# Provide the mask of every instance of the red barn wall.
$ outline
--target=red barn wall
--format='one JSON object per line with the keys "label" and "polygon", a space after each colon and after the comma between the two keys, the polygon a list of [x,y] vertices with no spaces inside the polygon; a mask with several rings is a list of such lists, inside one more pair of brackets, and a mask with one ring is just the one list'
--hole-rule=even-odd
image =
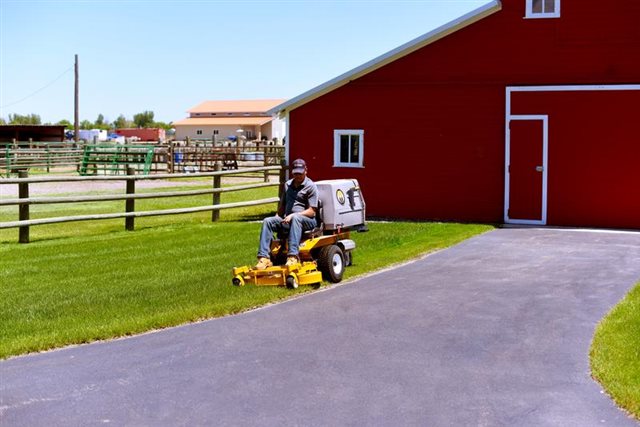
{"label": "red barn wall", "polygon": [[[369,215],[407,218],[502,222],[504,204],[505,90],[507,86],[536,85],[636,83],[640,81],[640,26],[640,1],[619,1],[602,8],[603,3],[595,0],[563,0],[561,19],[525,19],[525,0],[503,1],[503,9],[476,23],[290,111],[289,124],[290,159],[302,156],[309,161],[310,176],[315,179],[353,177],[358,179],[363,189]],[[333,133],[334,129],[364,129],[364,168],[333,168]],[[556,211],[550,218],[562,222],[572,222],[571,216],[565,218]]]}

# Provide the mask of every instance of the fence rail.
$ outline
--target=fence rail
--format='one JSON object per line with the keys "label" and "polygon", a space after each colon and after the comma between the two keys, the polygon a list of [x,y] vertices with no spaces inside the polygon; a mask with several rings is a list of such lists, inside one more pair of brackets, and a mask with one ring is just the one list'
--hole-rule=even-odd
{"label": "fence rail", "polygon": [[[84,175],[115,174],[125,174],[127,165],[141,164],[141,173],[194,173],[215,171],[216,163],[222,163],[222,170],[237,170],[243,162],[261,162],[263,166],[279,165],[284,159],[284,146],[267,143],[253,143],[242,146],[232,146],[189,141],[185,142],[153,143],[132,143],[124,145],[112,143],[84,143],[80,144],[63,142],[0,142],[0,174],[8,177],[22,170],[36,169],[50,171],[57,168],[72,169]],[[151,150],[150,159],[144,158],[137,151],[144,148]]]}
{"label": "fence rail", "polygon": [[[274,186],[278,186],[281,192],[285,176],[285,166],[251,167],[240,171],[217,171],[182,175],[168,174],[146,175],[136,175],[133,167],[127,170],[128,175],[114,176],[43,177],[29,178],[27,171],[20,171],[20,178],[11,178],[0,180],[0,185],[17,184],[19,197],[0,200],[0,206],[18,205],[18,221],[0,222],[0,229],[19,228],[19,243],[29,243],[29,227],[37,225],[52,224],[69,222],[125,218],[125,230],[134,230],[134,219],[140,217],[184,214],[212,211],[212,221],[218,221],[220,210],[277,203],[280,196],[255,200],[222,204],[219,197],[222,193]],[[60,182],[77,182],[80,181],[126,181],[126,194],[47,197],[29,197],[29,184]],[[30,219],[29,206],[37,204],[48,204],[117,201],[125,199],[125,212]],[[213,177],[213,187],[205,190],[193,190],[135,194],[135,183],[139,181],[199,177]],[[200,195],[213,194],[212,204],[201,206],[185,208],[164,209],[149,211],[135,211],[135,200]],[[279,175],[279,181],[222,187],[222,177],[248,172],[270,172],[275,170]]]}

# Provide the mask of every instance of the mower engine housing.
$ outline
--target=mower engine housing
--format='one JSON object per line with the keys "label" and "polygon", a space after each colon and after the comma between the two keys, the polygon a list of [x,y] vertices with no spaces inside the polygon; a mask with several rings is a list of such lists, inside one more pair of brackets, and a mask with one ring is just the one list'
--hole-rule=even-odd
{"label": "mower engine housing", "polygon": [[347,230],[358,229],[365,226],[365,202],[361,192],[359,184],[356,179],[337,179],[335,180],[328,180],[316,181],[319,194],[319,198],[322,204],[322,217],[325,232],[331,232],[335,230]]}

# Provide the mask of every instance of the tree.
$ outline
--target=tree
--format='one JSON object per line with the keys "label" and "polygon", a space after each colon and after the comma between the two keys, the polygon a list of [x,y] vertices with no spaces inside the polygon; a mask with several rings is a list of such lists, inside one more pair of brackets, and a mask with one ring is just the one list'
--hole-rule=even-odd
{"label": "tree", "polygon": [[69,121],[65,119],[62,119],[55,124],[59,125],[64,126],[69,129],[74,127],[74,125]]}
{"label": "tree", "polygon": [[148,127],[152,127],[154,123],[154,113],[151,111],[145,111],[139,114],[135,114],[133,120],[136,127],[144,128]]}
{"label": "tree", "polygon": [[39,115],[35,114],[24,115],[16,114],[9,114],[9,124],[16,125],[41,125],[41,119]]}
{"label": "tree", "polygon": [[109,128],[109,124],[106,122],[105,121],[104,116],[101,114],[99,114],[94,124],[94,127],[98,129],[104,130],[108,130]]}
{"label": "tree", "polygon": [[118,128],[126,128],[131,127],[131,123],[125,116],[121,114],[113,123],[113,127],[117,129]]}
{"label": "tree", "polygon": [[173,127],[172,123],[158,122],[154,122],[153,127],[157,128],[161,128],[167,130],[171,129]]}
{"label": "tree", "polygon": [[0,118],[0,125],[6,125],[7,123],[5,119],[1,117]]}
{"label": "tree", "polygon": [[87,130],[88,129],[92,129],[93,127],[93,123],[88,120],[82,120],[79,125],[79,128]]}

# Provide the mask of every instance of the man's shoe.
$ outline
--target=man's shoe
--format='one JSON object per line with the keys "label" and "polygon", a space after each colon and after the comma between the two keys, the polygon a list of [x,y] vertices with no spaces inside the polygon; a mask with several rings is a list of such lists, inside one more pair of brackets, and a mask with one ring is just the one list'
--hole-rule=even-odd
{"label": "man's shoe", "polygon": [[292,266],[298,264],[299,262],[298,258],[295,256],[288,256],[285,266]]}
{"label": "man's shoe", "polygon": [[259,257],[257,265],[256,263],[255,269],[259,270],[263,270],[273,265],[272,261],[268,258],[264,257]]}

